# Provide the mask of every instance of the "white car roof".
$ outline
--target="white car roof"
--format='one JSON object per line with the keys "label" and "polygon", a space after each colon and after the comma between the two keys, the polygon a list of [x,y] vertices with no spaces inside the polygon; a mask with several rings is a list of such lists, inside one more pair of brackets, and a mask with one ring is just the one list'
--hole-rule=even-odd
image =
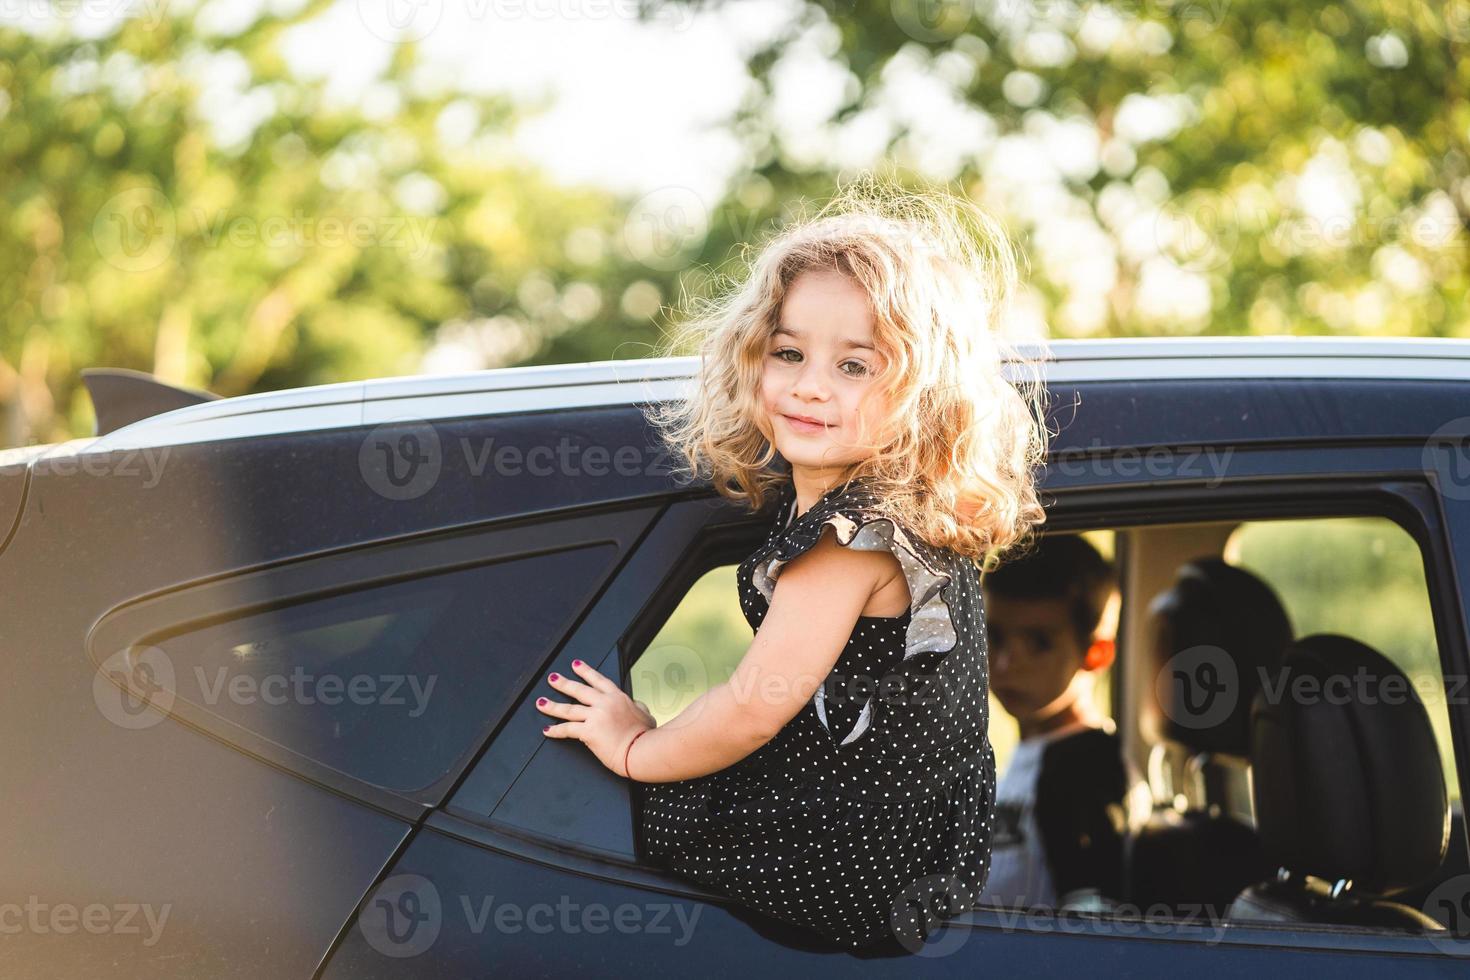
{"label": "white car roof", "polygon": [[[699,358],[686,356],[501,368],[461,373],[392,377],[256,393],[187,406],[144,419],[97,438],[59,444],[80,452],[108,451],[377,424],[401,420],[429,420],[650,402],[680,397],[694,379]],[[1053,340],[1042,372],[1049,384],[1097,381],[1275,378],[1470,380],[1470,339],[1426,338],[1253,336],[1077,339]]]}

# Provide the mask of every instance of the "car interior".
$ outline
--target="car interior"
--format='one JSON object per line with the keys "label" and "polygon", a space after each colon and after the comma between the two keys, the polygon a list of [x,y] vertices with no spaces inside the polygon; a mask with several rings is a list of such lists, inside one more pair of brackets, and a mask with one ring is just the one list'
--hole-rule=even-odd
{"label": "car interior", "polygon": [[[1130,818],[1125,849],[1125,891],[1102,914],[1222,922],[1285,922],[1415,933],[1452,929],[1455,911],[1434,900],[1438,886],[1470,871],[1458,772],[1449,729],[1450,710],[1463,711],[1464,692],[1445,683],[1424,559],[1415,537],[1388,516],[1344,515],[1078,528],[1117,567],[1119,590],[1099,630],[1113,632],[1117,660],[1096,680],[1095,703],[1115,723],[1126,755],[1147,784],[1148,812]],[[701,576],[631,668],[632,691],[662,723],[733,670],[749,643],[749,629],[738,612],[732,564]],[[1236,678],[1239,694],[1225,710],[1201,713],[1182,703],[1227,674]],[[1016,724],[992,697],[990,727],[1000,773],[1016,743]]]}
{"label": "car interior", "polygon": [[[1414,537],[1386,516],[1360,516],[1151,526],[1120,531],[1124,634],[1119,661],[1145,666],[1124,683],[1125,746],[1145,758],[1156,810],[1131,841],[1129,903],[1143,910],[1160,903],[1177,915],[1223,909],[1223,919],[1303,922],[1433,931],[1451,926],[1451,910],[1425,905],[1439,884],[1469,870],[1457,767],[1449,730],[1449,707],[1464,700],[1445,685],[1423,558]],[[1179,724],[1167,701],[1186,694],[1178,684],[1160,684],[1167,664],[1202,649],[1234,670],[1242,692],[1233,711],[1207,726]],[[1305,696],[1290,696],[1284,678]]]}

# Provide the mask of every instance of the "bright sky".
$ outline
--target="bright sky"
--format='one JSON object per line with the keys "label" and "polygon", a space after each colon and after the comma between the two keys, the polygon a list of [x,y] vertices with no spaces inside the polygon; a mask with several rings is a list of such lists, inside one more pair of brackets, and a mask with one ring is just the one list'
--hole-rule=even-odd
{"label": "bright sky", "polygon": [[[514,147],[562,181],[597,183],[619,191],[642,192],[670,186],[688,187],[702,197],[718,197],[729,175],[739,168],[741,147],[716,124],[736,107],[750,84],[741,53],[787,23],[799,5],[793,0],[745,0],[700,15],[683,8],[666,11],[654,22],[637,22],[634,0],[340,0],[330,11],[286,35],[284,50],[289,64],[303,75],[325,78],[331,93],[347,101],[392,98],[391,93],[373,85],[401,41],[420,42],[428,81],[467,91],[506,93],[530,104],[544,99],[545,109],[526,121],[515,134]],[[285,11],[301,7],[301,0],[2,0],[0,22],[19,23],[37,31],[62,28],[77,36],[99,36],[125,16],[157,23],[164,15],[198,7],[195,20],[201,30],[234,33],[253,21],[263,7]],[[250,129],[251,107],[221,98],[220,130]]]}
{"label": "bright sky", "polygon": [[[347,99],[371,92],[370,83],[387,63],[399,38],[418,40],[435,80],[465,91],[509,93],[521,101],[549,100],[547,108],[519,127],[514,145],[561,180],[598,183],[620,190],[643,192],[671,185],[690,187],[702,196],[717,196],[741,159],[739,144],[716,124],[736,107],[750,83],[741,55],[745,47],[783,25],[795,7],[794,3],[746,0],[718,12],[671,11],[653,23],[639,23],[632,17],[630,0],[342,0],[326,15],[292,33],[285,47],[287,58],[300,73],[326,76],[332,91]],[[231,17],[242,0],[230,0]]]}

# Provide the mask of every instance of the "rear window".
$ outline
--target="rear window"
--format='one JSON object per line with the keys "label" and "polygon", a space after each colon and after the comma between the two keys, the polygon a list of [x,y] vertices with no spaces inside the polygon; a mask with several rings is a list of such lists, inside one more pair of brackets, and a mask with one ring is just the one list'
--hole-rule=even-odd
{"label": "rear window", "polygon": [[516,666],[543,658],[563,635],[617,551],[611,544],[503,561],[299,602],[147,641],[168,655],[179,697],[289,749],[359,779],[394,790],[413,791],[434,783],[495,723],[494,711]]}

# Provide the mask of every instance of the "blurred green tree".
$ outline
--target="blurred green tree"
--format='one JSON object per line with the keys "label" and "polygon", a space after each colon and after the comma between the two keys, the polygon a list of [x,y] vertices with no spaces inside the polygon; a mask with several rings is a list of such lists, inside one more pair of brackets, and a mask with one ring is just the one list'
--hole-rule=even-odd
{"label": "blurred green tree", "polygon": [[93,414],[78,369],[95,365],[129,367],[224,395],[413,372],[436,339],[436,367],[469,370],[531,360],[563,332],[578,334],[557,345],[558,360],[637,356],[658,338],[652,322],[670,274],[626,258],[617,246],[626,209],[603,190],[561,187],[502,150],[522,107],[419,83],[415,46],[401,45],[369,104],[349,108],[331,104],[322,81],[297,78],[279,51],[282,31],[322,13],[331,0],[314,0],[287,17],[266,13],[234,35],[203,34],[176,3],[163,16],[125,18],[106,36],[92,38],[0,27],[0,409],[0,446],[53,441],[91,433]]}
{"label": "blurred green tree", "polygon": [[[803,0],[787,28],[747,53],[754,92],[730,123],[755,163],[737,191],[773,203],[824,195],[832,178],[881,163],[955,182],[1008,221],[1032,263],[1035,316],[1050,335],[1285,334],[1470,335],[1467,224],[1470,210],[1470,6],[1458,0],[1349,0],[1310,6],[1272,0]],[[718,11],[728,0],[644,0],[647,12],[670,6]],[[706,257],[726,254],[723,240]]]}

